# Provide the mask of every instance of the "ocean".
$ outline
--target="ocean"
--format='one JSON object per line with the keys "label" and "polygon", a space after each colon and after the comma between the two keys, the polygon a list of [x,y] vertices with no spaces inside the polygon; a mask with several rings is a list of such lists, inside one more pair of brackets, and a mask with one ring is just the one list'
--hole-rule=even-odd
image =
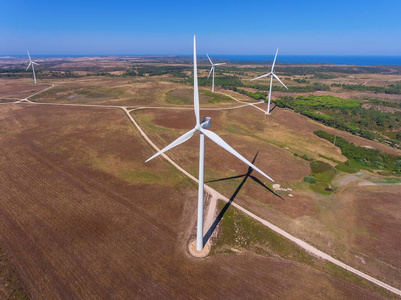
{"label": "ocean", "polygon": [[[326,63],[340,65],[401,65],[401,56],[359,56],[355,55],[349,56],[340,56],[331,55],[333,56],[323,55],[278,55],[277,62],[284,63]],[[274,55],[209,55],[214,59],[227,59],[233,62],[270,62],[274,59]]]}
{"label": "ocean", "polygon": [[[325,63],[339,65],[392,65],[396,66],[401,65],[401,56],[369,56],[347,55],[279,55],[276,61],[280,63]],[[220,54],[216,55],[210,54],[209,56],[214,60],[228,60],[232,62],[254,62],[258,63],[271,62],[274,58],[274,54],[268,55],[228,55]],[[147,57],[185,57],[187,58],[192,57],[192,54],[186,55],[140,55],[134,54],[132,55],[109,55],[111,56],[118,56],[122,57],[126,56]],[[32,56],[41,58],[48,57],[97,57],[95,56],[107,57],[108,55],[34,55]],[[10,55],[10,57],[26,57],[26,55]],[[198,55],[199,58],[206,58],[206,55]]]}

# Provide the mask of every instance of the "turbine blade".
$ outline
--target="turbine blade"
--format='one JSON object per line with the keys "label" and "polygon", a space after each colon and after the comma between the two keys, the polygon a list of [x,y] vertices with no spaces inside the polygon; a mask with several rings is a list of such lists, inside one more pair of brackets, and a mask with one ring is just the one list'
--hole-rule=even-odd
{"label": "turbine blade", "polygon": [[277,48],[274,60],[272,66],[271,72],[273,72],[276,60],[278,52],[279,49]]}
{"label": "turbine blade", "polygon": [[213,65],[213,63],[209,56],[207,55],[209,54],[206,54],[211,64]]}
{"label": "turbine blade", "polygon": [[27,49],[28,58],[29,56],[29,61],[31,61],[30,55],[28,50]]}
{"label": "turbine blade", "polygon": [[213,65],[211,68],[208,76],[207,78],[208,80],[213,70]]}
{"label": "turbine blade", "polygon": [[217,144],[245,163],[253,169],[268,179],[274,182],[274,180],[267,175],[254,165],[246,159],[230,146],[221,138],[218,135],[211,131],[206,129],[201,128],[200,131]]}
{"label": "turbine blade", "polygon": [[278,77],[278,76],[273,73],[273,76],[285,87],[288,91],[288,89],[285,85]]}
{"label": "turbine blade", "polygon": [[227,63],[216,63],[218,64],[214,64],[214,66],[223,65]]}
{"label": "turbine blade", "polygon": [[151,160],[159,155],[172,148],[178,145],[183,143],[192,137],[196,131],[196,129],[194,128],[181,136],[174,141],[170,144],[161,150],[151,157],[145,161],[145,163]]}
{"label": "turbine blade", "polygon": [[196,120],[196,125],[200,124],[200,120],[199,103],[199,96],[198,85],[197,68],[196,49],[196,37],[194,34],[194,108]]}
{"label": "turbine blade", "polygon": [[28,70],[31,65],[31,61],[26,69],[26,72]]}
{"label": "turbine blade", "polygon": [[272,73],[269,73],[262,75],[256,78],[249,80],[251,81],[266,77],[270,75]]}
{"label": "turbine blade", "polygon": [[38,65],[40,64],[32,61],[33,64]]}

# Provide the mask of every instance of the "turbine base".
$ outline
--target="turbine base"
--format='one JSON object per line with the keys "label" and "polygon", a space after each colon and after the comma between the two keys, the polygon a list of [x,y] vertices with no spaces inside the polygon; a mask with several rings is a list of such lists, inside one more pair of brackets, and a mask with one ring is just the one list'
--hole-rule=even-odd
{"label": "turbine base", "polygon": [[205,257],[210,253],[211,247],[210,243],[208,242],[201,251],[198,251],[196,248],[196,240],[190,242],[189,247],[189,251],[191,255],[197,258],[201,258]]}

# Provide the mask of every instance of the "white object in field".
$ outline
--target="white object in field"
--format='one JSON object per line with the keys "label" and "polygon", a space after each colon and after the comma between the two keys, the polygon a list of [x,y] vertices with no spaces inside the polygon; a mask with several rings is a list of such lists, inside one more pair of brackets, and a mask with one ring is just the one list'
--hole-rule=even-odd
{"label": "white object in field", "polygon": [[29,59],[29,64],[26,70],[28,70],[31,65],[32,67],[34,79],[35,84],[37,83],[36,76],[35,72],[34,65],[39,65],[39,64],[31,60],[31,59],[28,49],[27,51]]}
{"label": "white object in field", "polygon": [[270,107],[271,95],[272,89],[273,77],[276,78],[288,91],[288,89],[285,85],[274,72],[274,68],[278,52],[279,49],[277,47],[277,49],[274,60],[272,65],[271,72],[268,73],[260,76],[251,80],[251,81],[262,78],[266,77],[271,76],[270,81],[270,86],[269,90],[268,101],[267,114],[270,114]]}
{"label": "white object in field", "polygon": [[208,80],[211,74],[212,73],[213,73],[212,76],[212,92],[214,92],[214,80],[215,70],[215,66],[222,65],[226,64],[227,63],[222,63],[214,64],[208,55],[209,54],[206,54],[212,66],[209,73],[208,78]]}

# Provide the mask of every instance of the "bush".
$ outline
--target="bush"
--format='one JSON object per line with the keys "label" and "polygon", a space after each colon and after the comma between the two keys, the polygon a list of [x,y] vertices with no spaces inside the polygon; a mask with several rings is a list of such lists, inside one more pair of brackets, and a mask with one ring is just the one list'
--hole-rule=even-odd
{"label": "bush", "polygon": [[315,177],[311,176],[307,176],[302,179],[306,182],[313,184],[315,184],[317,180],[316,179]]}

